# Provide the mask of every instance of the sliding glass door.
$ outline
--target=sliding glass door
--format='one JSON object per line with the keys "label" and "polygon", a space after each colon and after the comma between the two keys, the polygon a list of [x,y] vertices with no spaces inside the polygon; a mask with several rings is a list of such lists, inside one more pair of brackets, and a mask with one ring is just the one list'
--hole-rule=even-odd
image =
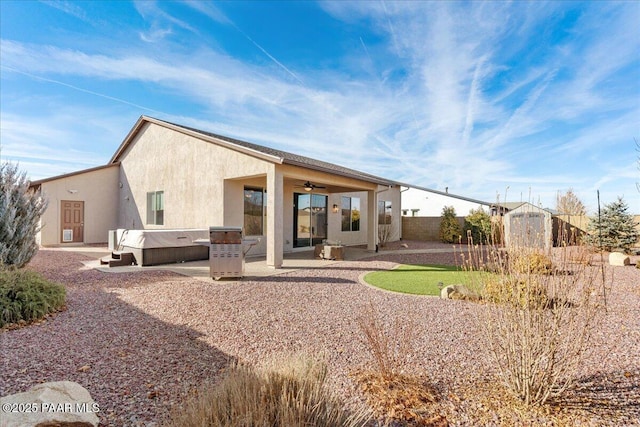
{"label": "sliding glass door", "polygon": [[294,193],[294,222],[293,220],[294,234],[293,239],[294,247],[309,247],[314,245],[320,243],[327,238],[327,196],[318,194],[306,193]]}

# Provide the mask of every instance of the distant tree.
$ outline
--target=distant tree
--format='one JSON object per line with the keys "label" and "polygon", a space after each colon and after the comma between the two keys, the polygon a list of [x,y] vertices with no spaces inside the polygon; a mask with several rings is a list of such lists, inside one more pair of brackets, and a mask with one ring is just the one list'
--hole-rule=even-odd
{"label": "distant tree", "polygon": [[47,206],[47,202],[38,191],[36,192],[29,189],[29,183],[24,172],[20,172],[17,165],[6,162],[0,165],[0,265],[21,268],[34,256],[38,248],[35,237],[39,229],[39,221]]}
{"label": "distant tree", "polygon": [[597,248],[608,251],[615,250],[622,250],[626,252],[635,244],[639,236],[634,219],[633,215],[628,213],[628,207],[620,196],[617,201],[605,205],[601,212],[600,218],[596,217],[592,218],[587,229],[588,234],[587,238],[587,242]]}
{"label": "distant tree", "polygon": [[453,243],[457,241],[460,237],[462,233],[462,229],[456,217],[455,207],[451,206],[445,206],[443,209],[441,219],[439,234],[440,241],[447,243]]}
{"label": "distant tree", "polygon": [[468,235],[470,233],[474,243],[486,244],[490,242],[491,232],[491,218],[488,213],[483,210],[481,206],[477,210],[472,209],[467,217],[465,217],[465,221],[463,229],[464,233]]}
{"label": "distant tree", "polygon": [[556,204],[556,210],[558,213],[572,215],[586,215],[586,210],[584,205],[574,192],[572,188],[570,188],[562,195],[558,194]]}

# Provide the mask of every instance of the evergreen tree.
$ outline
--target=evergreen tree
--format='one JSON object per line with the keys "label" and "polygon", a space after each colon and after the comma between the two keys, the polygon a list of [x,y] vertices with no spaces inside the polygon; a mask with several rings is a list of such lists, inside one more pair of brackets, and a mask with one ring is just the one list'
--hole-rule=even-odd
{"label": "evergreen tree", "polygon": [[445,206],[443,209],[442,214],[439,233],[439,237],[443,243],[453,243],[457,241],[460,237],[462,233],[461,227],[457,219],[455,210],[453,206]]}
{"label": "evergreen tree", "polygon": [[29,189],[29,182],[26,178],[26,173],[18,171],[18,166],[6,162],[0,165],[0,265],[11,266],[17,268],[23,267],[36,254],[38,247],[35,237],[39,229],[39,221],[47,206],[47,202],[40,193]]}
{"label": "evergreen tree", "polygon": [[605,205],[601,212],[600,218],[596,217],[592,218],[588,226],[588,230],[587,243],[606,251],[618,250],[629,251],[631,247],[635,244],[639,236],[633,216],[627,212],[629,208],[620,196],[617,201]]}
{"label": "evergreen tree", "polygon": [[469,214],[465,219],[463,230],[467,236],[469,231],[474,243],[484,244],[490,242],[491,232],[491,219],[488,213],[483,210],[481,206],[477,210],[472,209]]}

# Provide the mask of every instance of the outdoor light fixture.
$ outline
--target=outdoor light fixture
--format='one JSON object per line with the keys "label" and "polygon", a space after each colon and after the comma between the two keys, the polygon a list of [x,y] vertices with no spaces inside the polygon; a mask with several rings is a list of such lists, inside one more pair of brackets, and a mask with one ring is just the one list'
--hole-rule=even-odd
{"label": "outdoor light fixture", "polygon": [[313,188],[311,185],[305,185],[304,189],[306,190],[304,191],[311,192]]}
{"label": "outdoor light fixture", "polygon": [[336,213],[338,212],[338,206],[337,204],[333,204],[333,212]]}

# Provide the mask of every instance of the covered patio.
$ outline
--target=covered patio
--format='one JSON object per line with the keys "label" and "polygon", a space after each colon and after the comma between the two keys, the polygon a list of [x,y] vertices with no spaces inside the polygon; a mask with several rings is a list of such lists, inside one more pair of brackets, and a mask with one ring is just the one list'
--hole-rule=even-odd
{"label": "covered patio", "polygon": [[263,175],[225,179],[224,225],[242,226],[246,237],[260,237],[261,241],[253,253],[265,254],[267,267],[278,269],[284,267],[285,254],[309,250],[315,245],[327,240],[337,242],[347,246],[366,245],[366,249],[374,252],[378,243],[378,228],[380,220],[380,201],[388,206],[387,216],[399,221],[399,212],[391,212],[392,207],[398,211],[400,203],[398,188],[387,181],[371,176],[359,176],[336,169],[332,170],[285,164],[274,163],[268,166],[269,171]]}

